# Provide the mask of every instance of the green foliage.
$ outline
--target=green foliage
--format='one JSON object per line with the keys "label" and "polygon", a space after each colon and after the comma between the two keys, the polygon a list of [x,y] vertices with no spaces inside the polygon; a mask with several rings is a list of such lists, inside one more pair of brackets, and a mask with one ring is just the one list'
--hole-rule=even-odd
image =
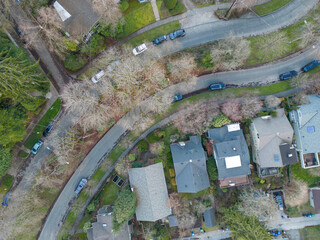
{"label": "green foliage", "polygon": [[271,240],[272,238],[270,234],[268,232],[266,227],[255,217],[249,217],[245,215],[237,210],[236,206],[232,206],[234,207],[230,207],[223,210],[223,220],[225,224],[231,229],[230,235],[235,239],[257,240],[255,239],[263,240]]}
{"label": "green foliage", "polygon": [[85,223],[83,227],[83,231],[86,233],[87,233],[87,229],[91,227],[92,225],[90,221],[89,221]]}
{"label": "green foliage", "polygon": [[136,160],[137,158],[137,154],[131,153],[128,155],[129,160],[132,162]]}
{"label": "green foliage", "polygon": [[201,59],[201,65],[200,63],[201,67],[202,67],[206,69],[213,69],[215,65],[213,61],[213,60],[212,56],[210,52],[206,52]]}
{"label": "green foliage", "polygon": [[216,163],[213,157],[209,157],[207,163],[207,170],[211,184],[213,184],[214,181],[218,180],[218,173]]}
{"label": "green foliage", "polygon": [[138,145],[138,151],[141,152],[147,152],[148,148],[148,143],[144,140],[140,140],[142,141],[139,141],[137,145]]}
{"label": "green foliage", "polygon": [[153,226],[154,233],[153,236],[154,239],[161,240],[169,240],[171,236],[169,232],[164,225],[163,225],[159,222],[157,223]]}
{"label": "green foliage", "polygon": [[38,123],[35,127],[31,135],[29,136],[24,145],[29,149],[31,149],[35,143],[39,140],[42,134],[45,129],[54,118],[56,117],[60,110],[61,106],[61,100],[59,97],[46,113]]}
{"label": "green foliage", "polygon": [[120,187],[113,183],[114,182],[109,182],[105,187],[102,193],[102,197],[101,201],[103,205],[110,205],[114,204],[117,198]]}
{"label": "green foliage", "polygon": [[20,151],[20,154],[19,152],[20,157],[25,158],[27,158],[29,154],[28,153],[24,151]]}
{"label": "green foliage", "polygon": [[38,97],[26,98],[21,100],[20,103],[24,108],[30,111],[34,111],[38,109],[38,107],[44,104],[46,100],[45,97],[40,96]]}
{"label": "green foliage", "polygon": [[148,143],[149,142],[151,144],[159,141],[163,139],[165,135],[165,132],[163,131],[155,131],[151,133],[147,136]]}
{"label": "green foliage", "polygon": [[177,1],[177,3],[174,8],[169,10],[170,14],[175,15],[179,14],[186,11],[186,10],[183,4],[179,1]]}
{"label": "green foliage", "polygon": [[287,4],[293,0],[272,0],[265,3],[258,5],[254,6],[254,9],[257,14],[261,16],[271,13],[279,9]]}
{"label": "green foliage", "polygon": [[310,169],[304,169],[302,168],[300,163],[295,164],[291,165],[291,171],[294,177],[297,178],[306,183],[310,186],[308,187],[315,187],[320,180],[320,176],[316,176],[312,175],[310,171],[313,171]]}
{"label": "green foliage", "polygon": [[171,151],[168,151],[167,153],[166,164],[168,168],[173,168],[174,167],[173,160],[172,156]]}
{"label": "green foliage", "polygon": [[64,38],[64,44],[67,49],[73,52],[77,51],[78,47],[78,44],[72,40],[67,38]]}
{"label": "green foliage", "polygon": [[113,227],[115,232],[118,232],[125,222],[126,222],[132,217],[135,212],[136,208],[136,204],[137,200],[135,194],[131,192],[129,188],[125,188],[119,195],[114,206],[113,219]]}
{"label": "green foliage", "polygon": [[223,114],[219,114],[216,118],[214,118],[211,124],[211,126],[216,127],[214,128],[218,128],[231,123],[231,121],[227,116]]}
{"label": "green foliage", "polygon": [[156,163],[160,163],[160,161],[163,165],[163,168],[167,167],[166,166],[166,162],[162,159],[160,158],[158,158],[153,161]]}
{"label": "green foliage", "polygon": [[164,0],[164,3],[165,5],[169,10],[174,9],[177,4],[178,1],[176,0]]}
{"label": "green foliage", "polygon": [[143,167],[143,164],[139,161],[135,161],[134,163],[133,161],[132,168],[139,168]]}
{"label": "green foliage", "polygon": [[[31,61],[28,56],[28,55],[24,49],[14,46],[11,42],[7,37],[7,36],[0,32],[0,96],[3,98],[7,98],[11,99],[15,103],[23,101],[28,106],[31,101],[33,105],[39,106],[37,99],[30,94],[32,92],[38,92],[44,94],[48,92],[50,85],[48,80],[42,73],[39,68],[38,62]],[[31,110],[35,108],[29,109]]]}
{"label": "green foliage", "polygon": [[0,109],[0,145],[12,145],[17,142],[22,141],[26,133],[26,129],[25,128],[24,123],[26,119],[26,114],[24,109],[20,106],[16,107],[12,107],[5,109]]}
{"label": "green foliage", "polygon": [[124,12],[129,8],[129,4],[126,0],[122,0],[120,3],[120,9],[123,13]]}
{"label": "green foliage", "polygon": [[80,51],[83,53],[84,53],[89,56],[93,56],[98,53],[105,49],[106,45],[104,41],[104,40],[103,36],[99,35],[100,34],[95,34],[91,39],[89,43],[83,46],[82,47]]}
{"label": "green foliage", "polygon": [[87,207],[87,211],[89,212],[92,212],[96,210],[96,208],[94,202],[90,203]]}
{"label": "green foliage", "polygon": [[10,150],[9,148],[1,147],[0,145],[0,177],[4,176],[7,170],[11,167],[11,163],[13,156],[10,152]]}
{"label": "green foliage", "polygon": [[7,174],[1,179],[0,188],[0,194],[6,194],[4,193],[8,192],[12,185],[13,181],[13,177],[11,175]]}
{"label": "green foliage", "polygon": [[75,71],[79,69],[83,66],[84,66],[85,62],[83,58],[81,56],[73,54],[70,54],[66,56],[64,64],[67,69],[73,71]]}

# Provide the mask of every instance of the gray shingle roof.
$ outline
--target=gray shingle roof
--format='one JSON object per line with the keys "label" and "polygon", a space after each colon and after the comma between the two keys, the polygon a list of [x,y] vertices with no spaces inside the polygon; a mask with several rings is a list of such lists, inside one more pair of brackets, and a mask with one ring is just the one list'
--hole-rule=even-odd
{"label": "gray shingle roof", "polygon": [[281,157],[283,165],[284,166],[296,163],[298,162],[298,159],[296,149],[289,144],[287,143],[283,143],[285,144],[281,144],[280,147]]}
{"label": "gray shingle roof", "polygon": [[287,165],[283,162],[282,155],[280,149],[280,145],[284,143],[291,145],[293,136],[293,129],[290,124],[285,114],[284,109],[277,109],[277,117],[263,117],[255,118],[252,122],[252,126],[256,131],[259,137],[255,147],[257,156],[256,163],[260,165],[261,168],[281,167]]}
{"label": "gray shingle roof", "polygon": [[214,210],[212,207],[208,209],[203,213],[203,217],[206,227],[212,227],[216,226],[216,222]]}
{"label": "gray shingle roof", "polygon": [[207,188],[210,186],[209,181],[208,174],[206,168],[206,155],[202,146],[200,136],[191,136],[189,141],[183,143],[186,144],[182,147],[180,143],[171,144],[170,146],[172,154],[174,166],[176,177],[178,192],[195,193]]}
{"label": "gray shingle roof", "polygon": [[129,178],[131,187],[133,187],[137,197],[137,201],[136,216],[138,221],[155,221],[163,218],[171,214],[171,209],[168,204],[168,193],[162,163],[158,163],[146,167],[140,168],[134,168],[129,170]]}
{"label": "gray shingle roof", "polygon": [[320,97],[315,95],[308,95],[310,102],[309,104],[300,105],[298,109],[290,112],[290,118],[293,123],[296,140],[297,145],[297,149],[302,151],[303,154],[308,153],[315,153],[320,152],[320,146],[319,142],[320,136],[320,113],[319,115],[320,107]]}
{"label": "gray shingle roof", "polygon": [[[213,141],[214,155],[218,170],[218,178],[221,179],[230,177],[234,177],[252,174],[249,167],[250,162],[250,158],[248,149],[242,130],[233,131],[229,132],[227,126],[219,128],[209,129],[208,134],[209,138]],[[226,157],[232,157],[234,156],[240,156],[241,166],[237,167],[227,168],[226,163]]]}
{"label": "gray shingle roof", "polygon": [[170,215],[172,216],[168,216],[169,226],[170,227],[175,227],[179,226],[179,225],[176,215]]}

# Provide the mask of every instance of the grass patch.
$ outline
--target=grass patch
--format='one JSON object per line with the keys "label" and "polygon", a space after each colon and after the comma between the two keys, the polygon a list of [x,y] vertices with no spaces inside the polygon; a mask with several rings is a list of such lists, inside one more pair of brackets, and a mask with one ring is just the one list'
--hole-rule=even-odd
{"label": "grass patch", "polygon": [[300,235],[300,239],[303,240],[310,240],[317,239],[320,235],[320,225],[318,226],[308,227],[301,229],[299,229]]}
{"label": "grass patch", "polygon": [[124,16],[125,20],[125,24],[123,28],[124,31],[122,33],[118,34],[117,38],[121,39],[149,24],[155,22],[155,19],[151,4],[149,2],[140,4],[137,0],[133,0],[129,2],[129,7]]}
{"label": "grass patch", "polygon": [[300,206],[294,207],[287,207],[286,210],[287,214],[292,218],[293,217],[301,217],[303,213],[314,213],[314,208],[308,203],[305,204]]}
{"label": "grass patch", "polygon": [[205,189],[196,193],[180,193],[182,196],[189,200],[192,199],[200,197],[207,195],[211,194],[210,193],[209,188]]}
{"label": "grass patch", "polygon": [[76,239],[80,240],[79,239],[83,240],[87,240],[87,234],[85,233],[80,233],[73,235],[77,238]]}
{"label": "grass patch", "polygon": [[121,188],[114,183],[113,182],[109,182],[105,187],[102,193],[102,196],[101,201],[103,205],[112,205],[116,201],[118,194],[118,192],[120,189]]}
{"label": "grass patch", "polygon": [[310,169],[303,169],[300,164],[301,163],[296,163],[298,164],[291,165],[291,169],[292,173],[293,174],[295,178],[299,179],[304,182],[308,184],[309,187],[314,187],[316,186],[319,181],[320,183],[320,178],[319,176],[315,176],[310,173]]}
{"label": "grass patch", "polygon": [[33,145],[41,138],[43,132],[50,122],[56,117],[60,110],[61,106],[61,100],[59,97],[55,102],[49,109],[43,117],[36,126],[33,131],[31,135],[29,136],[24,145],[29,149],[32,149]]}
{"label": "grass patch", "polygon": [[162,19],[175,15],[177,15],[186,12],[186,8],[185,7],[182,3],[178,1],[177,4],[174,9],[170,10],[168,10],[163,2],[163,0],[157,0],[157,2],[156,2],[160,17]]}
{"label": "grass patch", "polygon": [[256,13],[260,16],[261,16],[274,12],[279,9],[291,2],[293,0],[272,0],[263,4],[255,6],[254,9]]}
{"label": "grass patch", "polygon": [[7,174],[1,179],[0,190],[0,194],[5,194],[10,188],[13,182],[13,177],[11,175]]}
{"label": "grass patch", "polygon": [[20,151],[19,154],[20,157],[22,158],[26,158],[30,155],[28,153],[24,151]]}
{"label": "grass patch", "polygon": [[109,161],[110,159],[113,164],[120,156],[125,149],[126,151],[126,148],[118,144],[114,149],[109,155],[107,158]]}
{"label": "grass patch", "polygon": [[169,33],[174,31],[180,29],[180,25],[179,21],[175,21],[168,23],[153,29],[144,33],[143,33],[136,37],[128,41],[127,44],[129,44],[134,47],[139,45],[144,42],[148,41],[152,41],[153,39],[166,34],[170,34]]}

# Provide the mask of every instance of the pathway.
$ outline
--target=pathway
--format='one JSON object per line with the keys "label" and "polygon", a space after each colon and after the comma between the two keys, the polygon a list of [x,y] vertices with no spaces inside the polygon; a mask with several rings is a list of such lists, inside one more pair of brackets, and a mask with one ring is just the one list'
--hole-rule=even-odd
{"label": "pathway", "polygon": [[156,21],[160,21],[160,17],[159,12],[157,5],[156,0],[151,0],[151,2],[150,0],[153,11]]}

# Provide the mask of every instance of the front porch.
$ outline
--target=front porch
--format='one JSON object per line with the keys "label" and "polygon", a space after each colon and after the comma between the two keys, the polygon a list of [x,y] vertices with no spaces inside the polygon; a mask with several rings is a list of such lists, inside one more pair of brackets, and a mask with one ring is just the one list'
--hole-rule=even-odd
{"label": "front porch", "polygon": [[307,154],[303,154],[302,159],[303,159],[303,163],[302,167],[305,168],[310,168],[319,166],[318,153],[305,153]]}

